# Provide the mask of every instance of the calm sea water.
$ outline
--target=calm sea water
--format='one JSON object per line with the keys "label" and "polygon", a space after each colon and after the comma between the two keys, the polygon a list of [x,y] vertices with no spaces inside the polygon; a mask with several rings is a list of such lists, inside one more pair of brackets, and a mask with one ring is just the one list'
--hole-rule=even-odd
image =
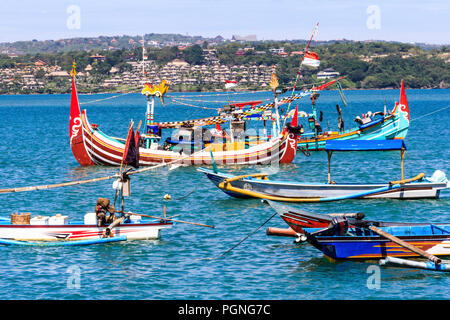
{"label": "calm sea water", "polygon": [[[307,244],[294,244],[291,238],[268,237],[265,233],[267,226],[287,227],[278,215],[255,232],[274,212],[258,200],[241,200],[228,197],[193,167],[183,167],[170,171],[166,167],[132,177],[132,195],[127,201],[127,210],[159,216],[165,204],[169,214],[181,214],[178,219],[214,225],[213,229],[179,223],[169,230],[163,230],[161,240],[66,248],[0,247],[0,271],[3,276],[0,286],[3,299],[362,299],[449,299],[450,279],[447,274],[418,270],[384,267],[380,269],[380,286],[378,290],[369,286],[376,262],[328,262],[319,251]],[[0,188],[47,184],[97,177],[116,173],[118,169],[109,167],[80,167],[72,155],[69,144],[69,95],[55,95],[23,96],[0,96]],[[405,177],[423,172],[430,176],[437,168],[450,175],[449,143],[450,129],[450,109],[423,116],[450,105],[450,90],[407,90],[412,120],[406,141],[408,149],[406,156]],[[113,197],[112,180],[97,183],[49,190],[0,195],[0,217],[8,217],[15,211],[30,212],[34,215],[64,214],[75,220],[81,219],[86,212],[93,210],[97,197]],[[322,213],[363,211],[369,219],[414,222],[449,222],[449,193],[445,192],[439,200],[398,201],[394,200],[353,200],[331,203],[295,205],[304,209]],[[348,153],[333,155],[333,177],[335,181],[382,182],[400,178],[400,155],[395,152],[380,153]],[[90,121],[98,124],[103,131],[114,136],[125,136],[130,119],[144,120],[145,100],[140,94],[132,94],[81,106],[87,110]],[[349,106],[343,108],[346,127],[353,126],[353,117],[364,112],[383,110],[385,100],[389,110],[399,98],[399,90],[345,91]],[[327,161],[325,152],[318,152],[306,157],[300,152],[293,163],[274,171],[274,178],[291,180],[323,182],[327,177]],[[164,108],[157,103],[155,120],[168,121],[216,115],[215,110],[195,108],[175,104],[167,99]],[[322,92],[316,107],[324,113],[323,129],[335,128],[337,123],[336,104],[340,102],[337,91]],[[244,167],[226,167],[229,172],[261,172],[268,168],[258,166]],[[230,98],[240,101],[271,98],[266,92],[253,95],[237,95]],[[84,103],[113,95],[79,95],[80,102]],[[191,99],[225,101],[224,96],[198,98],[196,93]],[[208,108],[216,108],[219,103],[188,102]],[[310,112],[309,99],[298,102],[301,108]],[[251,236],[227,254],[220,256],[253,232]],[[164,202],[163,195],[172,194],[172,201]],[[78,276],[79,282],[72,280]]]}

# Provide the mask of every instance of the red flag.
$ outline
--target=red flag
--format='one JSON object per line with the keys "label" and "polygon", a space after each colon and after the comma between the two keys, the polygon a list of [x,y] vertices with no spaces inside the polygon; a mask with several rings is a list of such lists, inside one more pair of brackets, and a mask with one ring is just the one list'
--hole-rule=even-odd
{"label": "red flag", "polygon": [[128,132],[127,139],[123,155],[122,163],[135,167],[133,168],[139,168],[139,149],[137,145],[133,128],[133,123],[131,123]]}
{"label": "red flag", "polygon": [[319,67],[320,63],[320,60],[318,54],[310,51],[306,51],[303,59],[303,63],[301,64],[308,66],[316,68]]}
{"label": "red flag", "polygon": [[231,80],[226,80],[225,83],[225,87],[226,89],[230,89],[236,87],[237,85],[237,81]]}
{"label": "red flag", "polygon": [[408,121],[409,119],[409,108],[405,90],[403,80],[401,80],[401,85],[400,104],[400,110],[405,113],[405,116]]}
{"label": "red flag", "polygon": [[135,145],[139,150],[139,146],[140,134],[139,130],[136,130],[135,141]]}

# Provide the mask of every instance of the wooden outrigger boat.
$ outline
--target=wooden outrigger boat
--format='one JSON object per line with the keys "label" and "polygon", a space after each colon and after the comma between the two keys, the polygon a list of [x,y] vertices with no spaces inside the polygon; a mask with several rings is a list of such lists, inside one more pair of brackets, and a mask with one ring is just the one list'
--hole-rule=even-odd
{"label": "wooden outrigger boat", "polygon": [[[297,148],[296,144],[299,130],[292,130],[292,126],[280,127],[278,122],[276,133],[269,139],[258,139],[250,143],[244,139],[239,139],[238,135],[230,141],[224,138],[221,142],[210,138],[206,139],[201,127],[207,125],[212,125],[223,122],[225,118],[220,116],[193,120],[158,123],[153,123],[153,114],[155,96],[162,98],[169,87],[164,80],[158,87],[147,84],[142,93],[147,96],[146,129],[138,141],[140,158],[139,165],[143,166],[176,161],[180,164],[187,165],[212,165],[211,150],[217,164],[256,164],[289,163],[293,161]],[[95,165],[108,165],[119,166],[126,146],[125,140],[109,136],[101,131],[97,125],[91,125],[87,117],[86,110],[80,112],[75,83],[75,70],[72,74],[72,90],[70,118],[70,141],[72,152],[76,159],[82,166]],[[176,139],[166,139],[165,144],[161,144],[161,128],[180,128],[188,133],[180,133]],[[200,139],[196,138],[199,126]],[[236,132],[242,132],[242,128],[236,128]],[[237,127],[241,125],[242,121],[238,122]],[[276,101],[274,105],[277,111]]]}
{"label": "wooden outrigger boat", "polygon": [[[230,196],[242,198],[260,198],[278,201],[295,202],[319,202],[358,198],[389,198],[402,199],[439,198],[441,190],[450,187],[444,172],[438,170],[429,178],[425,178],[423,173],[411,179],[404,179],[403,168],[403,160],[406,148],[403,140],[370,141],[350,140],[327,141],[325,148],[328,154],[328,183],[305,183],[284,181],[268,180],[268,174],[262,173],[237,176],[199,167],[198,171],[202,172],[219,188]],[[356,151],[386,151],[397,150],[401,151],[401,180],[384,183],[337,183],[331,180],[331,154],[336,151]]]}
{"label": "wooden outrigger boat", "polygon": [[[161,230],[171,228],[175,222],[213,228],[215,226],[173,219],[174,216],[167,216],[164,205],[164,216],[160,217],[132,212],[124,210],[124,197],[130,196],[130,175],[133,173],[128,170],[113,176],[117,179],[112,186],[116,190],[113,207],[109,205],[109,200],[102,198],[97,200],[96,212],[91,212],[86,214],[83,221],[69,221],[68,216],[57,215],[52,217],[37,216],[32,219],[30,213],[13,213],[10,219],[0,217],[0,245],[52,246],[88,245],[131,240],[156,240],[160,238]],[[97,213],[97,207],[106,201],[108,210],[114,218],[100,222]],[[121,198],[121,210],[116,210],[115,206],[120,192]],[[18,189],[17,192],[24,191],[39,190],[39,187]],[[78,181],[78,184],[94,182],[96,179]],[[46,187],[59,187],[73,185],[69,183],[50,186]],[[102,177],[102,181],[113,177]],[[121,216],[114,215],[119,212]]]}
{"label": "wooden outrigger boat", "polygon": [[[308,212],[270,201],[266,201],[288,225],[297,238],[297,243],[306,241],[321,251],[328,257],[336,260],[353,259],[383,259],[380,264],[395,263],[406,266],[442,271],[450,271],[450,264],[442,264],[438,256],[450,256],[450,223],[441,223],[437,224],[427,223],[408,223],[373,221],[365,221],[363,213],[326,215]],[[424,257],[428,259],[428,263],[420,264],[399,258],[410,258],[413,257]]]}
{"label": "wooden outrigger boat", "polygon": [[[40,241],[51,242],[70,241],[76,243],[76,241],[105,239],[104,234],[108,226],[97,227],[94,213],[90,213],[94,216],[93,222],[81,221],[68,222],[64,224],[50,225],[42,220],[42,224],[11,224],[11,221],[0,221],[0,244],[18,244],[13,241]],[[159,239],[161,230],[171,228],[174,222],[170,221],[155,221],[147,220],[136,221],[128,220],[119,225],[112,230],[112,237],[121,237],[122,240],[154,240]]]}
{"label": "wooden outrigger boat", "polygon": [[400,93],[400,102],[395,105],[394,109],[390,112],[385,110],[373,113],[369,112],[362,118],[358,116],[354,119],[360,124],[358,126],[345,130],[343,128],[343,120],[340,107],[337,106],[340,126],[339,131],[330,131],[322,132],[318,121],[317,112],[314,105],[315,95],[312,95],[313,107],[313,112],[307,115],[310,128],[313,132],[302,134],[298,139],[298,150],[313,151],[324,150],[327,141],[340,140],[379,140],[402,139],[406,138],[409,126],[410,119],[410,115],[408,103],[402,79]]}

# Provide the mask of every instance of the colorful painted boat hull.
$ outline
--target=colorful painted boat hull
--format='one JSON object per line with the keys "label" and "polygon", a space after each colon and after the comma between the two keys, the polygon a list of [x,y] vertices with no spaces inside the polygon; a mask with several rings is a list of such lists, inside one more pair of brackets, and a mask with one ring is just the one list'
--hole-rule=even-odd
{"label": "colorful painted boat hull", "polygon": [[326,141],[333,140],[376,140],[399,139],[403,139],[407,136],[408,126],[402,126],[398,115],[394,115],[383,119],[380,123],[376,121],[371,125],[362,129],[358,127],[350,129],[341,134],[329,135],[323,135],[316,138],[305,139],[301,137],[298,140],[298,150],[302,149],[310,151],[317,151],[324,150]]}
{"label": "colorful painted boat hull", "polygon": [[[79,107],[74,80],[72,78],[72,96],[70,116],[70,141],[73,154],[76,159],[82,166],[95,165],[120,166],[125,149],[125,142],[109,136],[99,130],[92,127],[87,118],[85,109],[81,114]],[[283,133],[267,141],[251,145],[246,148],[244,144],[239,148],[224,149],[225,143],[210,147],[219,147],[220,151],[213,151],[214,161],[218,164],[226,165],[245,164],[265,165],[275,163],[290,163],[294,160],[297,149],[297,133],[286,130]],[[160,146],[156,148],[139,148],[139,166],[146,166],[177,161],[177,164],[188,165],[211,165],[213,160],[207,144],[204,149],[198,152],[192,151],[189,145],[183,148],[182,152],[165,150]]]}
{"label": "colorful painted boat hull", "polygon": [[[290,133],[285,133],[272,140],[244,149],[233,151],[225,151],[213,152],[213,157],[215,162],[222,165],[247,164],[257,164],[288,163],[292,162],[295,157],[296,151],[296,136]],[[85,150],[94,163],[98,165],[109,165],[116,166],[120,165],[125,148],[124,143],[108,136],[99,130],[93,130],[87,119],[85,110],[82,114],[83,136]],[[146,166],[154,164],[166,163],[179,160],[177,163],[185,165],[211,165],[213,162],[209,150],[200,151],[189,154],[189,150],[185,153],[156,149],[148,149],[140,147],[139,152],[139,162],[140,166]]]}
{"label": "colorful painted boat hull", "polygon": [[[55,225],[13,225],[7,222],[0,223],[0,238],[5,239],[25,241],[71,241],[80,240],[101,239],[106,228],[93,225],[77,224]],[[159,239],[161,229],[172,228],[173,222],[143,222],[141,223],[125,223],[115,227],[112,231],[112,236],[126,236],[128,240],[154,240]]]}
{"label": "colorful painted boat hull", "polygon": [[311,235],[315,232],[331,226],[335,218],[345,215],[328,215],[313,213],[294,208],[271,201],[266,201],[298,235],[307,235],[307,241],[330,258],[338,260],[343,259],[380,259],[388,256],[395,257],[417,257],[417,254],[377,234],[368,228],[360,227],[362,222],[367,225],[376,225],[382,230],[435,256],[445,256],[450,255],[450,223],[439,224],[372,221],[364,221],[352,218],[347,213],[348,228],[342,231],[324,235]]}
{"label": "colorful painted boat hull", "polygon": [[[264,180],[250,177],[230,182],[231,186],[241,189],[253,191],[263,195],[290,198],[297,198],[301,199],[308,198],[324,198],[345,196],[387,187],[389,184],[384,183],[374,184],[354,184],[300,183],[281,181]],[[419,182],[405,183],[402,188],[389,190],[365,196],[364,198],[380,198],[403,199],[438,198],[440,194],[440,190],[447,188],[447,183],[443,182],[431,182],[424,180]],[[197,170],[202,172],[218,187],[220,183],[235,176],[219,172],[216,173],[211,170],[200,168]],[[235,192],[220,189],[232,197],[245,198],[250,198],[249,196]]]}
{"label": "colorful painted boat hull", "polygon": [[[418,257],[419,255],[393,242],[375,234],[365,236],[349,236],[315,237],[316,241],[312,241],[313,245],[327,256],[333,259],[339,260],[346,259],[381,259],[388,256],[393,257]],[[430,254],[437,256],[446,256],[450,255],[450,234],[437,234],[423,231],[424,235],[405,236],[398,233],[392,232],[391,228],[383,228],[383,230],[414,246],[419,248]],[[364,234],[364,231],[359,228],[349,228],[348,232],[355,234]],[[402,234],[413,231],[415,227],[403,227]],[[450,225],[438,225],[445,228],[450,232]]]}

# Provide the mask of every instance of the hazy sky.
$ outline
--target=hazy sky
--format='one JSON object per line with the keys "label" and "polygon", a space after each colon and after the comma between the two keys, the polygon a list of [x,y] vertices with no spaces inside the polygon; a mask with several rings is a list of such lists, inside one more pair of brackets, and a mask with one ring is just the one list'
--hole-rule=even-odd
{"label": "hazy sky", "polygon": [[160,0],[125,0],[121,1],[81,0],[40,0],[36,1],[2,0],[0,4],[0,42],[37,39],[39,40],[106,35],[139,35],[147,33],[175,33],[213,37],[219,35],[229,39],[233,34],[242,35],[256,34],[259,40],[272,39],[279,40],[308,38],[316,22],[320,23],[317,40],[345,39],[358,40],[384,40],[446,44],[450,44],[450,0],[339,0],[335,1],[327,0]]}

